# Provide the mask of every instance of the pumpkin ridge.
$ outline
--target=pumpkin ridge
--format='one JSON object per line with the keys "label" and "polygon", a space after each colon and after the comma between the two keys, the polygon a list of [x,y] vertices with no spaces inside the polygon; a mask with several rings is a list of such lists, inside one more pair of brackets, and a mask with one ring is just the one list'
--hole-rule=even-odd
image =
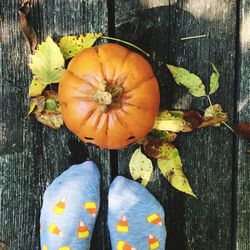
{"label": "pumpkin ridge", "polygon": [[94,109],[93,109],[89,111],[85,117],[84,117],[79,126],[79,129],[74,133],[77,134],[78,134],[80,130],[81,130],[83,125],[87,122],[88,119],[90,119],[90,117],[94,114],[96,110]]}
{"label": "pumpkin ridge", "polygon": [[[125,57],[122,61],[122,63],[120,69],[122,70],[125,64],[125,63],[127,60],[130,54],[132,54],[132,52],[131,51],[127,49],[127,53]],[[118,85],[123,87],[124,80],[122,78],[123,81],[120,82],[122,83]],[[113,75],[112,80],[114,77],[114,75],[117,75],[115,73],[117,72],[113,72]]]}
{"label": "pumpkin ridge", "polygon": [[149,81],[153,79],[153,78],[157,78],[153,75],[147,79],[144,79],[137,83],[135,87],[132,89],[128,91],[125,91],[124,94],[126,94],[135,90],[139,88],[145,84]]}
{"label": "pumpkin ridge", "polygon": [[128,129],[128,125],[127,127],[126,121],[125,123],[122,118],[120,116],[119,112],[120,111],[114,113],[114,114],[116,117],[118,121],[124,128]]}
{"label": "pumpkin ridge", "polygon": [[104,72],[104,65],[101,59],[100,53],[99,50],[99,46],[95,46],[97,47],[94,47],[96,53],[99,59],[100,66],[103,77],[103,79],[107,79],[106,74],[106,72]]}
{"label": "pumpkin ridge", "polygon": [[[90,82],[86,81],[83,79],[82,79],[77,75],[73,72],[67,69],[66,68],[67,73],[71,74],[72,76],[76,78],[81,80],[82,81],[83,81],[82,85],[83,83],[88,85],[93,89],[97,88],[92,84]],[[66,83],[68,84],[65,86],[70,87],[75,90],[78,90],[78,86],[70,83]]]}
{"label": "pumpkin ridge", "polygon": [[132,132],[131,134],[131,131],[130,131],[127,123],[122,120],[119,113],[117,111],[115,114],[118,122],[120,123],[122,127],[123,127],[127,130],[129,131],[130,136],[134,136]]}
{"label": "pumpkin ridge", "polygon": [[95,86],[91,83],[88,81],[87,81],[79,76],[79,75],[73,72],[68,69],[67,68],[67,72],[68,72],[74,76],[75,77],[83,81],[85,82],[83,83],[85,83],[91,86],[91,87],[96,89],[96,86]]}
{"label": "pumpkin ridge", "polygon": [[100,123],[101,119],[103,115],[103,113],[100,113],[99,112],[98,117],[94,126],[95,128],[95,130],[97,130]]}
{"label": "pumpkin ridge", "polygon": [[138,109],[142,110],[142,108],[140,106],[132,104],[132,103],[127,102],[127,104],[125,101],[124,106],[129,106],[134,107]]}
{"label": "pumpkin ridge", "polygon": [[105,118],[106,124],[105,132],[106,138],[107,139],[105,139],[103,148],[108,146],[109,139],[108,136],[108,131],[110,119],[109,120],[109,115],[107,112],[106,116],[106,120]]}
{"label": "pumpkin ridge", "polygon": [[[150,130],[150,127],[148,126],[147,125],[146,121],[145,123],[143,119],[140,120],[137,120],[136,123],[140,125],[140,126]],[[123,109],[119,109],[122,110],[126,115],[130,116],[135,112],[129,112]],[[142,109],[134,105],[127,105],[133,107],[134,107],[138,109],[142,110]],[[129,125],[127,124],[129,129],[130,129]]]}

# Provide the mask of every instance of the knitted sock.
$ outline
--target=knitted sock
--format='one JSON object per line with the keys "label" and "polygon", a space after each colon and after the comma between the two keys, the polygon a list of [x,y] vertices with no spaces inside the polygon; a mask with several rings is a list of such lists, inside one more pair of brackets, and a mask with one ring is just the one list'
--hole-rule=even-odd
{"label": "knitted sock", "polygon": [[157,200],[140,184],[136,182],[120,176],[118,176],[112,183],[109,190],[108,220],[108,224],[111,240],[113,250],[155,250],[153,249],[161,250],[165,250],[166,230],[164,223],[164,210]]}
{"label": "knitted sock", "polygon": [[100,176],[99,171],[95,164],[89,160],[81,164],[72,166],[53,181],[51,185],[47,189],[44,195],[40,221],[41,229],[41,250],[85,250],[89,249],[92,234],[98,211],[100,198],[99,196],[100,192]]}

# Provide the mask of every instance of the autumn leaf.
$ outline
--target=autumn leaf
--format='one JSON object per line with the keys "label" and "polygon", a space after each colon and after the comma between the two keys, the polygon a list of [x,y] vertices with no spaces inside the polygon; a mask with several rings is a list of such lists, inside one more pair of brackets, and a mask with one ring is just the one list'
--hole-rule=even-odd
{"label": "autumn leaf", "polygon": [[167,68],[168,68],[177,84],[185,86],[193,96],[197,97],[206,96],[205,87],[200,78],[194,74],[183,68],[179,68],[173,65],[171,65],[167,64]]}
{"label": "autumn leaf", "polygon": [[38,96],[40,97],[31,98],[30,103],[30,105],[28,115],[32,113],[36,108],[36,112],[40,113],[41,112],[44,110],[45,104],[45,97],[43,96]]}
{"label": "autumn leaf", "polygon": [[185,193],[195,197],[196,198],[197,198],[195,194],[193,192],[188,180],[183,172],[182,163],[179,154],[178,150],[172,145],[167,145],[164,150],[165,154],[164,157],[158,158],[157,162],[161,172],[167,179],[172,186],[178,190]]}
{"label": "autumn leaf", "polygon": [[33,78],[29,88],[29,97],[33,97],[40,96],[45,88],[46,88],[47,85],[42,83],[40,80]]}
{"label": "autumn leaf", "polygon": [[145,187],[148,183],[152,174],[153,170],[153,168],[152,161],[145,156],[141,151],[141,148],[138,148],[133,154],[130,161],[129,165],[130,173],[133,179],[135,180],[140,179],[142,180],[141,183]]}
{"label": "autumn leaf", "polygon": [[35,116],[38,121],[45,125],[54,129],[58,129],[64,124],[63,122],[62,115],[60,114],[51,114],[47,115],[43,114],[35,113]]}
{"label": "autumn leaf", "polygon": [[[201,127],[204,127],[206,121],[207,122],[212,121],[211,117],[212,118],[216,119],[217,117],[217,122],[212,124],[211,123],[205,126],[211,125],[217,127],[221,125],[221,123],[226,122],[228,118],[227,117],[227,113],[224,112],[220,104],[215,104],[211,106],[210,106],[205,110],[204,117],[205,119]],[[207,118],[209,119],[206,119]]]}
{"label": "autumn leaf", "polygon": [[89,48],[93,46],[93,45],[96,41],[99,38],[104,34],[102,33],[88,33],[86,34],[82,34],[79,36],[66,36],[61,38],[59,42],[59,46],[62,53],[65,59],[65,60],[71,58],[77,54],[80,51],[85,48]]}
{"label": "autumn leaf", "polygon": [[235,131],[238,135],[244,139],[245,139],[249,142],[247,143],[250,143],[250,122],[243,122],[234,126]]}
{"label": "autumn leaf", "polygon": [[216,91],[219,87],[219,81],[220,75],[217,69],[213,63],[211,64],[213,68],[213,72],[210,78],[210,90],[209,95],[210,95],[216,92]]}
{"label": "autumn leaf", "polygon": [[157,130],[164,131],[169,131],[177,133],[178,132],[188,132],[192,131],[192,129],[189,123],[184,120],[183,117],[184,113],[181,111],[170,111],[166,110],[159,113],[153,128]]}
{"label": "autumn leaf", "polygon": [[62,54],[59,48],[55,42],[53,41],[51,37],[48,37],[45,42],[44,42],[40,45],[39,46],[35,53],[32,57],[32,63],[30,64],[29,65],[34,75],[34,78],[38,79],[44,84],[46,84],[55,83],[59,81],[64,71],[64,59]]}
{"label": "autumn leaf", "polygon": [[55,99],[51,98],[50,98],[46,100],[45,105],[45,109],[49,111],[54,111],[58,109],[59,107]]}
{"label": "autumn leaf", "polygon": [[59,104],[59,99],[57,94],[58,93],[52,90],[48,90],[50,91],[44,91],[44,95],[39,97],[31,98],[29,114],[33,112],[37,120],[45,125],[50,127],[56,129],[60,128],[63,124],[63,122],[60,105]]}
{"label": "autumn leaf", "polygon": [[162,156],[163,142],[160,140],[151,136],[147,136],[144,140],[143,143],[144,151],[147,156],[154,158],[158,158]]}
{"label": "autumn leaf", "polygon": [[[171,142],[175,141],[176,137],[177,139],[177,134],[175,132],[169,131],[162,131],[154,129],[149,133],[148,137],[149,136],[155,138],[164,142]],[[144,139],[147,139],[147,135],[146,138]]]}
{"label": "autumn leaf", "polygon": [[20,29],[24,37],[28,50],[33,54],[37,45],[37,35],[35,31],[31,25],[30,24],[28,18],[28,16],[30,12],[30,1],[28,0],[23,0],[22,6],[18,9],[19,17],[20,17],[19,21]]}
{"label": "autumn leaf", "polygon": [[190,110],[183,112],[183,119],[190,124],[193,129],[197,128],[200,124],[201,125],[204,119],[199,112]]}

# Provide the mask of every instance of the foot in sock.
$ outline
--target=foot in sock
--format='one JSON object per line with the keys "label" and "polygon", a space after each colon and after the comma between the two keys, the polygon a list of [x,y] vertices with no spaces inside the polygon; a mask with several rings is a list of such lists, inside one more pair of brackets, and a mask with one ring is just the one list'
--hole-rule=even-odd
{"label": "foot in sock", "polygon": [[41,250],[80,250],[89,249],[91,238],[99,207],[100,197],[100,177],[99,170],[93,162],[88,161],[81,164],[72,166],[53,181],[51,185],[47,189],[44,195],[40,221],[41,229]]}
{"label": "foot in sock", "polygon": [[136,182],[128,179],[124,177],[118,176],[112,183],[109,190],[108,219],[108,224],[111,240],[113,250],[158,250],[165,250],[166,230],[164,223],[164,210],[157,200],[143,186]]}

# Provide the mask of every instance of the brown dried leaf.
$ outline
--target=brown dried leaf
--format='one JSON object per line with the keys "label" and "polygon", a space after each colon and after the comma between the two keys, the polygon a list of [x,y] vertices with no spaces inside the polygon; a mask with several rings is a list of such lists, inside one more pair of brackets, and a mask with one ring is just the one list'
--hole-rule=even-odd
{"label": "brown dried leaf", "polygon": [[[148,135],[149,136],[150,136],[154,138],[162,141],[163,142],[172,142],[176,140],[177,136],[178,135],[174,132],[170,131],[161,131],[153,129]],[[139,144],[143,144],[143,140],[142,143]],[[142,139],[147,139],[145,138],[144,138]]]}
{"label": "brown dried leaf", "polygon": [[63,124],[63,120],[59,103],[58,93],[56,91],[52,90],[49,90],[44,92],[45,102],[44,110],[41,112],[36,112],[35,110],[35,115],[37,120],[45,125],[50,127],[56,129],[60,128]]}
{"label": "brown dried leaf", "polygon": [[145,154],[150,157],[154,158],[158,158],[161,154],[161,147],[163,143],[159,140],[153,137],[149,136],[147,136],[144,141],[143,144]]}
{"label": "brown dried leaf", "polygon": [[1,241],[0,242],[0,250],[7,250],[7,247],[5,243]]}
{"label": "brown dried leaf", "polygon": [[18,11],[20,18],[19,22],[20,26],[20,29],[25,39],[25,42],[29,51],[33,54],[37,45],[37,35],[35,31],[28,21],[28,17],[30,10],[30,1],[28,0],[23,0],[22,6],[18,9]]}
{"label": "brown dried leaf", "polygon": [[235,128],[235,131],[238,135],[244,139],[245,139],[249,142],[247,143],[250,143],[250,122],[242,122],[242,123],[235,125],[234,130]]}
{"label": "brown dried leaf", "polygon": [[30,106],[29,110],[28,115],[34,111],[35,112],[41,113],[44,109],[45,105],[45,97],[43,96],[38,96],[40,97],[31,98],[30,102]]}
{"label": "brown dried leaf", "polygon": [[[227,121],[228,119],[227,113],[224,112],[220,104],[215,104],[211,106],[210,106],[205,110],[204,117],[204,122],[205,122],[202,126],[202,123],[200,127],[208,126],[212,126],[219,127],[221,124],[222,123]],[[217,119],[217,123],[216,121]],[[212,118],[214,119],[211,119]]]}
{"label": "brown dried leaf", "polygon": [[220,124],[224,122],[227,122],[228,121],[228,117],[223,115],[218,115],[214,117],[205,117],[204,120],[201,125],[198,126],[198,128],[202,128],[210,126],[218,126],[218,124]]}
{"label": "brown dried leaf", "polygon": [[178,135],[174,132],[168,132],[163,140],[163,142],[172,142],[176,140],[177,136]]}
{"label": "brown dried leaf", "polygon": [[61,114],[47,114],[35,113],[35,115],[37,120],[45,125],[50,127],[54,129],[58,129],[63,125],[63,121],[62,116]]}
{"label": "brown dried leaf", "polygon": [[52,90],[48,90],[50,91],[44,91],[44,95],[42,96],[36,97],[31,99],[30,108],[30,109],[29,113],[34,112],[35,116],[37,120],[45,125],[50,127],[56,129],[60,128],[63,124],[63,122],[60,105],[59,104],[59,100],[57,92]]}
{"label": "brown dried leaf", "polygon": [[183,115],[183,119],[191,125],[193,129],[197,128],[200,124],[201,125],[204,119],[199,112],[190,110],[189,111],[185,111]]}

